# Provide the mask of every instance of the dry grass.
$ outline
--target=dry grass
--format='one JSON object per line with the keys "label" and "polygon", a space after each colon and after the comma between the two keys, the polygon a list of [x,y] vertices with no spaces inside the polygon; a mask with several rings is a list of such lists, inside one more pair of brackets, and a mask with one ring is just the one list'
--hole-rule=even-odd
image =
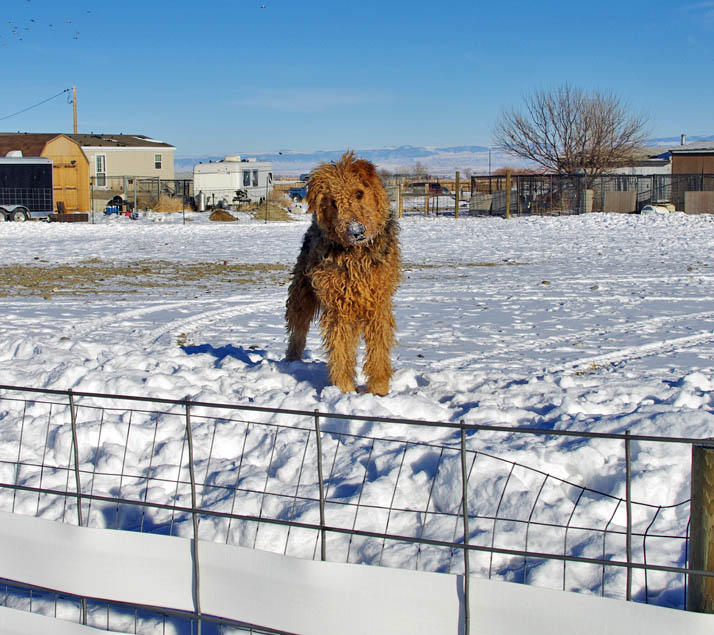
{"label": "dry grass", "polygon": [[287,211],[287,200],[282,191],[273,189],[268,198],[267,202],[257,205],[253,212],[254,218],[258,220],[277,221],[288,221],[292,220]]}
{"label": "dry grass", "polygon": [[286,209],[281,205],[274,204],[269,201],[266,206],[265,202],[253,213],[253,217],[257,220],[278,221],[288,221],[292,220]]}
{"label": "dry grass", "polygon": [[185,210],[187,206],[183,203],[183,197],[173,197],[162,194],[156,203],[152,207],[153,212],[177,212]]}

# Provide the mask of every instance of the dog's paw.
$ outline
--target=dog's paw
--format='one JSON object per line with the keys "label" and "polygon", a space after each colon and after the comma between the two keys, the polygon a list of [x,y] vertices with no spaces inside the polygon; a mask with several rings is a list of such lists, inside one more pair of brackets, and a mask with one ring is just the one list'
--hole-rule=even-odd
{"label": "dog's paw", "polygon": [[356,391],[356,386],[353,379],[347,378],[342,379],[334,378],[333,382],[336,387],[343,393],[348,393]]}
{"label": "dog's paw", "polygon": [[289,347],[285,355],[284,361],[290,363],[288,362],[300,361],[302,358],[302,352],[299,352]]}
{"label": "dog's paw", "polygon": [[377,380],[368,382],[367,387],[367,391],[378,396],[385,396],[389,391],[389,379],[385,380]]}

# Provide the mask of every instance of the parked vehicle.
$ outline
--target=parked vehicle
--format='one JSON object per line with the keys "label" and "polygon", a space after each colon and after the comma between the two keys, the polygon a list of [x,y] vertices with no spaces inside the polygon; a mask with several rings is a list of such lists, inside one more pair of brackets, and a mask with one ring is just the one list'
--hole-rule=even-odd
{"label": "parked vehicle", "polygon": [[436,182],[425,182],[414,182],[410,184],[409,189],[413,190],[416,193],[425,194],[428,186],[428,193],[438,195],[450,195],[449,189]]}
{"label": "parked vehicle", "polygon": [[40,157],[0,157],[0,221],[12,221],[19,222],[35,219],[48,219],[49,215],[53,213],[53,163],[51,159]]}
{"label": "parked vehicle", "polygon": [[[273,179],[272,164],[254,159],[243,159],[238,155],[227,155],[223,161],[196,164],[193,171],[193,190],[197,195],[203,194],[207,207],[228,207],[236,202],[240,203],[246,199],[255,202],[261,202],[269,195],[273,188]],[[238,195],[238,191],[242,191],[244,195]]]}
{"label": "parked vehicle", "polygon": [[307,186],[303,185],[289,188],[287,195],[291,199],[296,202],[300,202],[306,198],[307,192]]}

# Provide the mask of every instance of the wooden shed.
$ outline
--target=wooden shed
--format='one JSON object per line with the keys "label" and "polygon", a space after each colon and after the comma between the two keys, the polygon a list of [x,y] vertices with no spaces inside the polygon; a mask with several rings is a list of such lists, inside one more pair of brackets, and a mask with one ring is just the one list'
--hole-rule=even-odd
{"label": "wooden shed", "polygon": [[36,156],[48,158],[53,161],[53,184],[55,205],[61,202],[66,212],[87,212],[91,209],[90,192],[89,162],[81,146],[67,135],[61,134],[27,133],[0,133],[0,156],[6,156],[10,153],[19,151],[24,156]]}
{"label": "wooden shed", "polygon": [[694,142],[679,146],[670,150],[672,157],[672,174],[685,174],[689,175],[702,174],[714,174],[714,141],[705,141],[703,142]]}

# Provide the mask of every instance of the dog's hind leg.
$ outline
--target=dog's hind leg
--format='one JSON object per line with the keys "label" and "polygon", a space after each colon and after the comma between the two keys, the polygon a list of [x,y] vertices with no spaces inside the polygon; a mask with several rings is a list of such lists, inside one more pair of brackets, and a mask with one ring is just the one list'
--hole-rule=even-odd
{"label": "dog's hind leg", "polygon": [[286,329],[289,335],[289,340],[286,355],[286,361],[293,361],[301,359],[305,346],[310,324],[320,306],[308,279],[304,276],[297,276],[291,283],[286,304]]}
{"label": "dog's hind leg", "polygon": [[359,325],[355,322],[347,322],[337,311],[330,311],[322,314],[321,321],[323,340],[328,353],[328,367],[330,381],[343,392],[355,392],[355,370],[359,332]]}

